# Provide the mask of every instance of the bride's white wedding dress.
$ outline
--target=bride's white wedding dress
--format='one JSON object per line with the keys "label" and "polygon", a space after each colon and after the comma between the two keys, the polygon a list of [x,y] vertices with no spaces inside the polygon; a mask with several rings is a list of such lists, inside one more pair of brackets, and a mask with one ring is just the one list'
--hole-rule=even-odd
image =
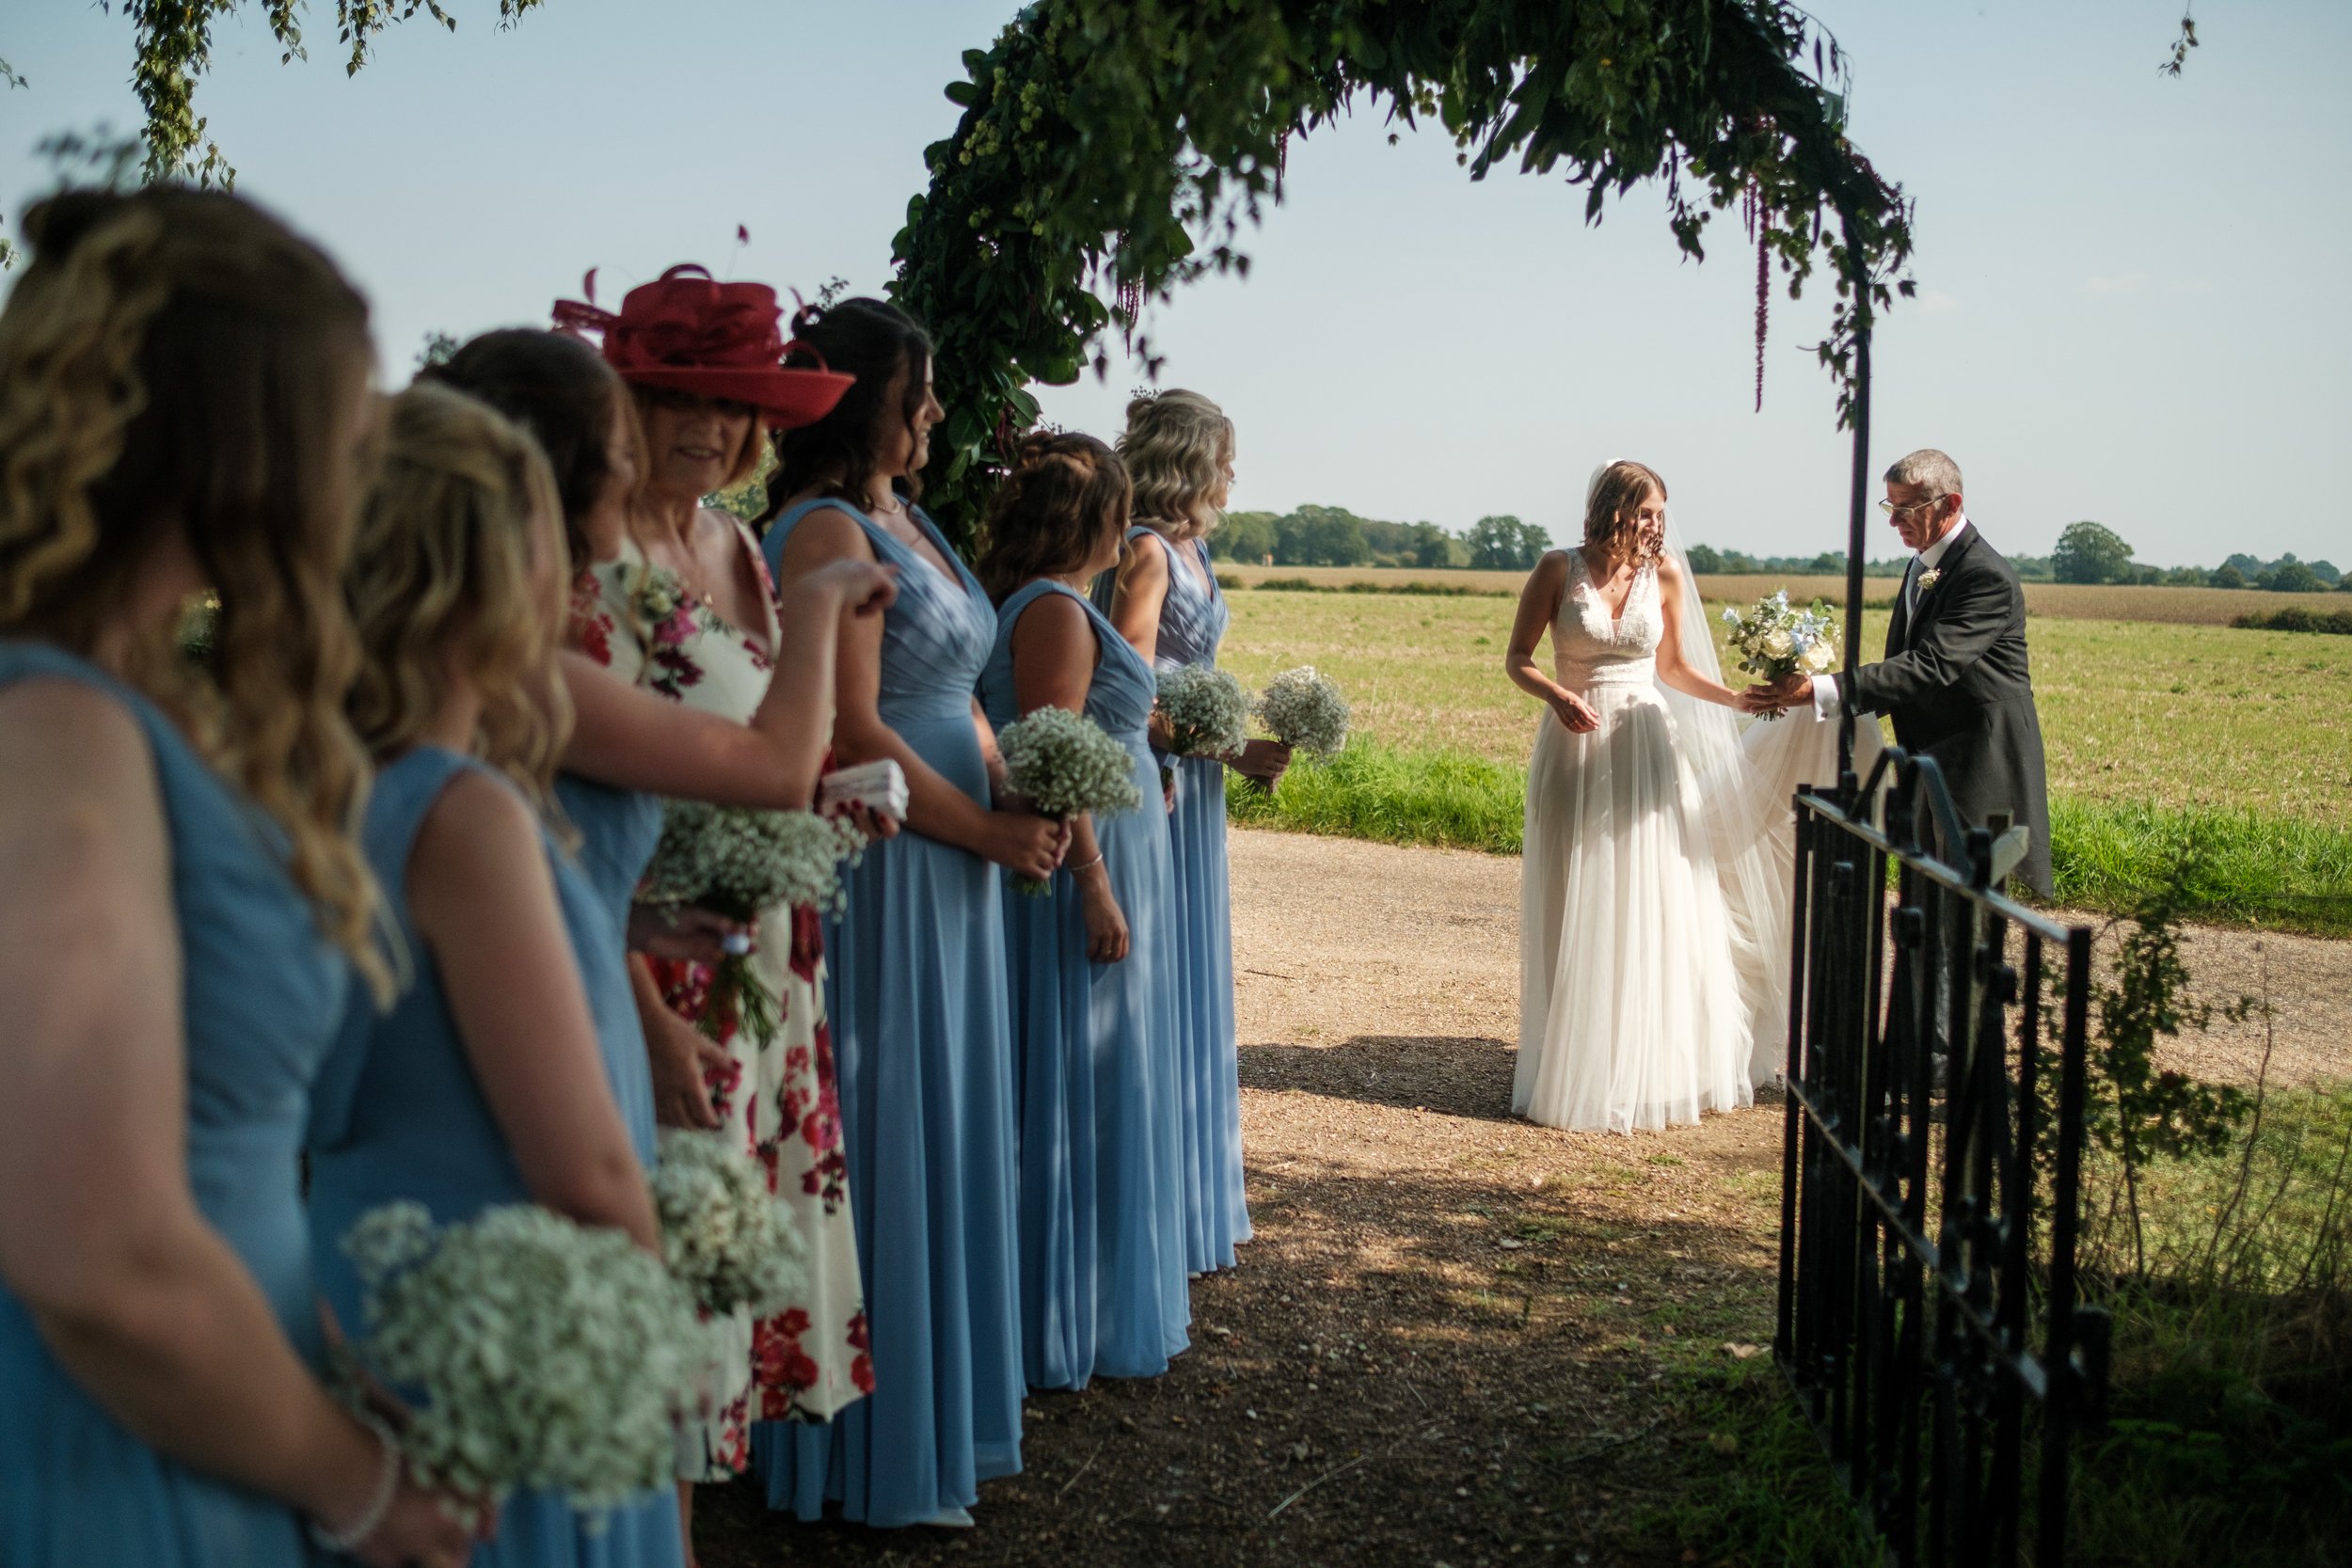
{"label": "bride's white wedding dress", "polygon": [[[1590,584],[1581,550],[1567,550],[1568,578],[1550,628],[1556,678],[1597,710],[1597,730],[1573,734],[1547,708],[1529,768],[1523,850],[1522,1020],[1512,1109],[1545,1125],[1600,1132],[1654,1129],[1752,1103],[1756,1087],[1780,1075],[1786,1057],[1794,794],[1801,784],[1835,778],[1837,728],[1801,705],[1777,721],[1740,723],[1730,711],[1661,686],[1654,660],[1667,626],[1655,565],[1640,569],[1616,620]],[[1670,519],[1666,546],[1680,566],[1685,662],[1709,681],[1722,677],[1688,563]],[[1854,768],[1866,773],[1881,746],[1874,720],[1857,722]]]}
{"label": "bride's white wedding dress", "polygon": [[1597,730],[1573,734],[1547,708],[1529,768],[1523,853],[1522,1020],[1512,1110],[1541,1123],[1578,1130],[1652,1129],[1753,1103],[1751,1063],[1758,1034],[1756,982],[1768,962],[1746,910],[1735,912],[1717,863],[1699,780],[1654,669],[1665,625],[1656,567],[1641,568],[1615,620],[1590,584],[1581,550],[1568,550],[1568,578],[1551,627],[1556,678],[1599,713]]}

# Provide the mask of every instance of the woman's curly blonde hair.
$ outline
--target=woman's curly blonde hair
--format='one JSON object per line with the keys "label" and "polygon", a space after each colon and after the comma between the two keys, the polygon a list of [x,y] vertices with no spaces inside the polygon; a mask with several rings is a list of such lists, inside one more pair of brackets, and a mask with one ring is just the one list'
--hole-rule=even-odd
{"label": "woman's curly blonde hair", "polygon": [[1583,544],[1599,548],[1606,558],[1641,566],[1655,562],[1663,552],[1663,531],[1644,531],[1637,521],[1638,509],[1653,488],[1661,505],[1669,498],[1665,483],[1656,471],[1642,463],[1619,459],[1607,466],[1592,488],[1583,525]]}
{"label": "woman's curly blonde hair", "polygon": [[1173,388],[1135,398],[1126,408],[1127,424],[1116,449],[1128,467],[1134,483],[1133,517],[1180,539],[1208,534],[1222,519],[1211,499],[1223,484],[1222,467],[1232,456],[1236,436],[1232,422],[1213,401],[1194,391]]}
{"label": "woman's curly blonde hair", "polygon": [[89,656],[159,551],[183,544],[220,605],[210,670],[193,673],[172,647],[176,619],[144,629],[123,673],[183,723],[199,748],[285,832],[293,879],[312,905],[320,925],[383,993],[390,972],[373,939],[381,902],[356,837],[371,770],[341,704],[360,657],[341,588],[372,415],[367,304],[324,254],[254,206],[223,193],[158,186],[131,193],[67,192],[33,207],[22,219],[33,258],[0,315],[0,634],[35,638]]}
{"label": "woman's curly blonde hair", "polygon": [[478,693],[482,709],[472,750],[513,779],[551,825],[563,822],[551,786],[572,715],[555,662],[564,626],[569,571],[558,487],[547,460],[530,436],[482,401],[445,386],[421,381],[392,400],[379,475],[365,499],[348,577],[350,603],[366,657],[347,705],[355,728],[380,762],[415,746],[449,699],[453,674],[462,673]]}

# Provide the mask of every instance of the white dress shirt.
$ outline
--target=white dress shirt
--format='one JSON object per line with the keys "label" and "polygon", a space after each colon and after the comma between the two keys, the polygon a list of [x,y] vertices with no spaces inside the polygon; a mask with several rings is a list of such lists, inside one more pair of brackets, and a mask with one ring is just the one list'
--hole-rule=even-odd
{"label": "white dress shirt", "polygon": [[[1963,513],[1947,531],[1914,557],[1906,571],[1902,586],[1907,616],[1915,614],[1918,578],[1926,571],[1935,569],[1970,524]],[[1824,674],[1812,677],[1810,691],[1816,716],[1824,721],[1834,720],[1837,715],[1839,697],[1836,675]]]}

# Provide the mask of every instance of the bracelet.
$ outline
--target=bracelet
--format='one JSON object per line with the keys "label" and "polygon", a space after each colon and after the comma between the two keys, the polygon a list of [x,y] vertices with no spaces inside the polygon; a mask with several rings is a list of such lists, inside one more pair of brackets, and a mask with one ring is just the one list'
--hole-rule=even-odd
{"label": "bracelet", "polygon": [[370,1411],[351,1411],[352,1416],[378,1440],[381,1461],[374,1487],[367,1505],[354,1522],[340,1530],[330,1529],[315,1519],[310,1522],[308,1530],[315,1543],[329,1551],[350,1554],[383,1525],[396,1497],[402,1474],[402,1460],[390,1427]]}
{"label": "bracelet", "polygon": [[1090,869],[1103,863],[1104,859],[1104,853],[1098,850],[1097,855],[1090,861],[1075,865],[1063,867],[1064,869],[1073,874]]}

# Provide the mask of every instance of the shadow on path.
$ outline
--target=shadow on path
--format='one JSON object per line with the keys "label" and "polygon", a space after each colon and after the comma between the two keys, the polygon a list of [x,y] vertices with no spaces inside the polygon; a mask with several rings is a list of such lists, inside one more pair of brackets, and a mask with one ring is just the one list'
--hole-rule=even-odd
{"label": "shadow on path", "polygon": [[1332,1046],[1265,1043],[1240,1047],[1240,1074],[1244,1088],[1302,1092],[1332,1099],[1492,1121],[1514,1121],[1509,1110],[1517,1051],[1510,1043],[1488,1037],[1396,1036],[1361,1035]]}

